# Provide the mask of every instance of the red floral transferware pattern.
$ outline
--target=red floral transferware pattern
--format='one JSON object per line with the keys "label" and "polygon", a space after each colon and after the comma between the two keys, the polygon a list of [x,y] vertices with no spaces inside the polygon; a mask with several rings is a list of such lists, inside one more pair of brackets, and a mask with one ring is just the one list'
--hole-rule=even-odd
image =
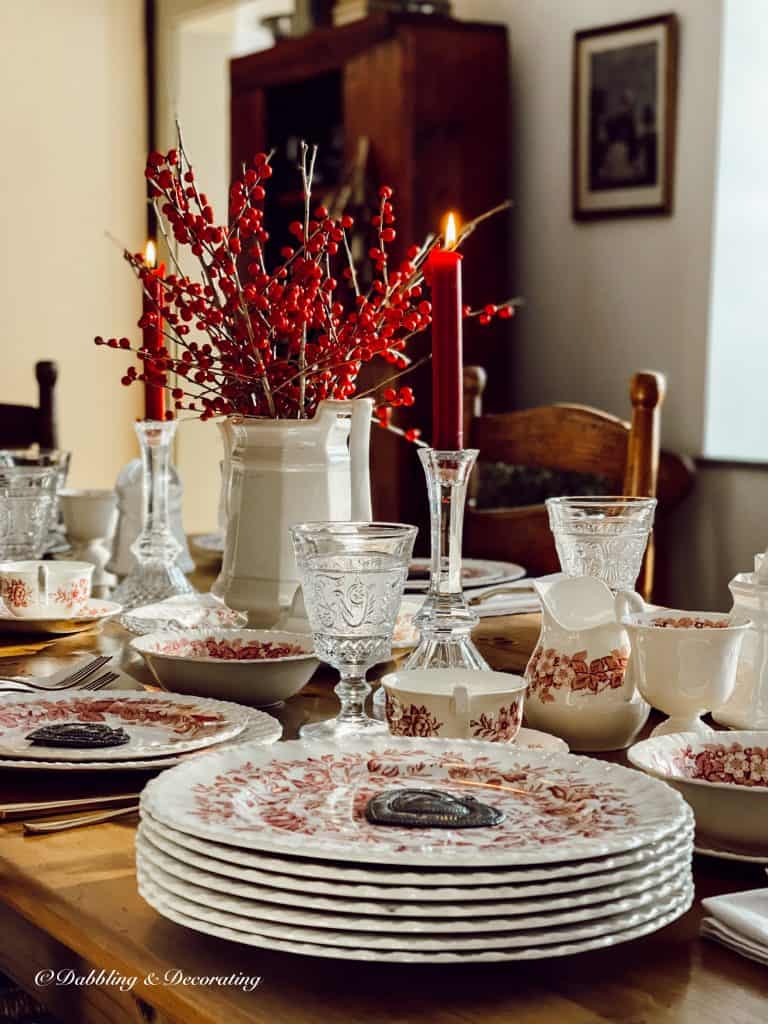
{"label": "red floral transferware pattern", "polygon": [[509,707],[501,707],[496,716],[481,713],[478,719],[469,720],[473,738],[499,742],[508,742],[514,740],[518,733],[522,722],[523,706],[521,700],[513,701]]}
{"label": "red floral transferware pattern", "polygon": [[651,620],[651,625],[661,628],[684,628],[688,629],[693,628],[697,629],[712,628],[727,628],[732,624],[727,620],[722,619],[716,620],[705,619],[694,617],[682,617],[678,618],[666,617],[659,617]]}
{"label": "red floral transferware pattern", "polygon": [[527,696],[535,695],[543,703],[552,703],[555,699],[551,691],[565,688],[573,692],[588,694],[598,694],[609,689],[619,689],[623,684],[630,653],[626,648],[612,650],[608,655],[587,661],[587,650],[580,651],[570,655],[559,653],[555,649],[538,646],[531,657],[526,670],[526,679],[528,683]]}
{"label": "red floral transferware pattern", "polygon": [[20,578],[2,579],[0,595],[5,602],[11,606],[19,608],[25,608],[30,606],[32,598],[32,590],[24,580]]}
{"label": "red floral transferware pattern", "polygon": [[189,657],[208,657],[226,660],[266,660],[312,654],[313,653],[296,644],[252,641],[246,641],[239,639],[229,640],[217,640],[214,636],[201,639],[191,639],[181,638],[158,643],[153,649],[153,653]]}
{"label": "red floral transferware pattern", "polygon": [[155,723],[171,728],[173,733],[190,738],[195,738],[217,730],[227,721],[223,714],[201,711],[195,703],[181,704],[159,698],[147,698],[143,700],[105,699],[93,701],[74,698],[55,700],[42,698],[36,701],[0,706],[0,740],[3,735],[3,729],[30,728],[51,722],[75,720],[83,722],[105,722],[108,715],[126,723],[133,723],[146,726]]}
{"label": "red floral transferware pattern", "polygon": [[690,745],[674,755],[672,759],[675,768],[687,779],[752,787],[768,787],[768,747],[744,747],[736,742],[728,746],[721,744],[704,744],[702,749],[696,751]]}
{"label": "red floral transferware pattern", "polygon": [[[521,845],[547,847],[580,838],[595,838],[637,826],[637,815],[621,787],[608,783],[589,783],[576,771],[547,765],[503,769],[487,756],[468,758],[457,752],[402,751],[387,748],[376,754],[327,754],[295,760],[274,759],[264,766],[247,761],[193,788],[194,818],[205,824],[223,824],[240,835],[273,832],[341,839],[353,837],[356,843],[371,846],[383,845],[406,852],[410,846],[424,844],[423,829],[414,837],[411,830],[371,825],[365,818],[365,807],[372,796],[396,782],[436,784],[441,790],[466,795],[468,785],[486,787],[494,805],[506,813],[506,819],[498,828],[471,830],[442,830],[429,840],[431,847],[468,847],[479,852],[518,850]],[[342,805],[345,793],[349,804]]]}
{"label": "red floral transferware pattern", "polygon": [[439,721],[428,709],[425,705],[418,706],[412,703],[407,707],[395,696],[386,691],[385,702],[385,711],[390,730],[393,735],[404,736],[429,737],[438,736],[444,723]]}
{"label": "red floral transferware pattern", "polygon": [[53,596],[54,602],[63,604],[70,609],[77,605],[84,603],[89,597],[89,586],[87,578],[81,578],[68,586],[64,585],[59,586]]}

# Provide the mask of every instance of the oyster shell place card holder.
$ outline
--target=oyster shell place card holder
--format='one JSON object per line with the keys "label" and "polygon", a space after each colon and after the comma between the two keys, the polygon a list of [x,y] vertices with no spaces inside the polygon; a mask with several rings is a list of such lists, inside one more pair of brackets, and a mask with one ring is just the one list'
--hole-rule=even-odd
{"label": "oyster shell place card holder", "polygon": [[491,827],[501,824],[505,818],[504,812],[481,802],[473,796],[461,796],[435,789],[409,788],[383,790],[369,800],[365,810],[366,818],[371,824],[407,828],[448,828],[453,829]]}

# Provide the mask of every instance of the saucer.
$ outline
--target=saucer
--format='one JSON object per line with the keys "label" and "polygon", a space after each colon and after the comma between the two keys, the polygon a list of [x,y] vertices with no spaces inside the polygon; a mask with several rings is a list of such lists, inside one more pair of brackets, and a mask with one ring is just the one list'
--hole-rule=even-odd
{"label": "saucer", "polygon": [[15,616],[5,608],[0,608],[0,635],[9,633],[34,634],[62,634],[77,633],[116,616],[122,611],[122,606],[115,602],[91,598],[81,611],[69,618],[40,617],[32,618],[21,618]]}
{"label": "saucer", "polygon": [[718,844],[718,841],[707,836],[697,832],[694,841],[694,852],[699,855],[730,861],[755,864],[768,866],[768,852],[761,853],[757,851],[741,850],[734,848],[728,848]]}

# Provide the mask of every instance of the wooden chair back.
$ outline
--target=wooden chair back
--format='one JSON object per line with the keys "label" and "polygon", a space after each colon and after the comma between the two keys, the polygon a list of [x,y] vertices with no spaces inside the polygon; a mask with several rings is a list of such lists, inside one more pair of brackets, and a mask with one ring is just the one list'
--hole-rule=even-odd
{"label": "wooden chair back", "polygon": [[[664,375],[650,371],[634,373],[629,386],[632,415],[629,423],[607,413],[586,406],[563,404],[498,414],[482,415],[482,398],[486,377],[481,367],[464,368],[465,434],[467,447],[479,448],[481,461],[598,475],[611,481],[615,493],[636,496],[657,496],[661,508],[676,504],[692,487],[693,471],[689,460],[672,453],[660,452],[660,413],[666,390]],[[474,482],[465,519],[464,551],[470,557],[484,557],[521,562],[532,576],[557,571],[559,564],[544,505],[481,509],[475,508],[476,486]],[[649,598],[653,583],[653,546],[651,542],[637,587],[640,593]]]}
{"label": "wooden chair back", "polygon": [[38,384],[39,398],[38,407],[10,404],[0,404],[0,448],[24,448],[37,443],[41,448],[54,449],[58,444],[55,404],[55,386],[57,378],[57,364],[51,361],[41,361],[36,364],[35,371]]}

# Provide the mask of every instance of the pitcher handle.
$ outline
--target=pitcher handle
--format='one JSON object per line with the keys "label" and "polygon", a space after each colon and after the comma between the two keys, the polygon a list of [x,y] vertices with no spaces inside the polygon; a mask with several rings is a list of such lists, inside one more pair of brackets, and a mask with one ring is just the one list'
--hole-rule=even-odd
{"label": "pitcher handle", "polygon": [[370,434],[374,403],[372,399],[362,398],[350,402],[351,407],[350,452],[351,489],[351,513],[353,521],[366,522],[372,521],[372,509],[370,479]]}
{"label": "pitcher handle", "polygon": [[318,412],[322,409],[332,409],[334,413],[345,412],[350,415],[350,437],[349,442],[351,489],[351,521],[372,522],[372,513],[369,460],[370,456],[370,434],[374,403],[373,399],[367,398],[341,400],[325,400],[318,405]]}
{"label": "pitcher handle", "polygon": [[646,605],[642,598],[636,592],[625,590],[617,593],[615,597],[615,611],[617,620],[621,621],[627,617],[630,613],[641,613],[646,611]]}

